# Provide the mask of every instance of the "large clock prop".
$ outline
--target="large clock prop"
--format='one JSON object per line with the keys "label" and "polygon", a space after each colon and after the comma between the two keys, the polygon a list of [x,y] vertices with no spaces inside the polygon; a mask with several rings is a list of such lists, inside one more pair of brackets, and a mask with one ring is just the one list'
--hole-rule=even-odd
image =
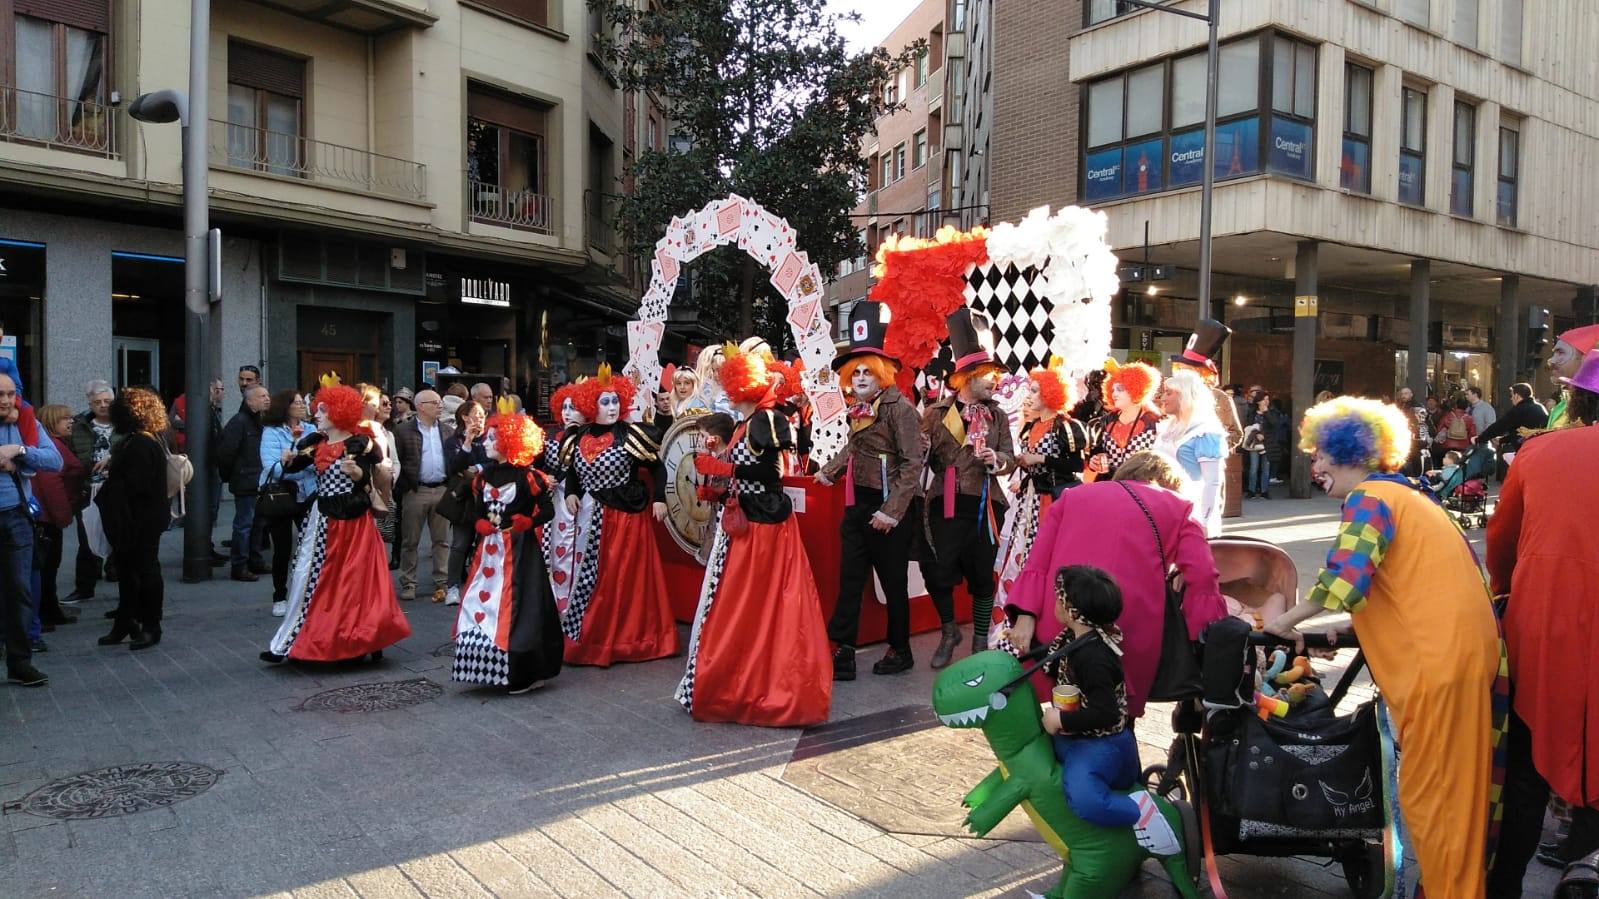
{"label": "large clock prop", "polygon": [[702,450],[704,440],[697,426],[699,415],[677,419],[662,438],[660,454],[666,472],[665,501],[668,510],[667,529],[679,547],[702,564],[707,563],[711,544],[711,531],[715,523],[715,506],[697,498],[692,456]]}

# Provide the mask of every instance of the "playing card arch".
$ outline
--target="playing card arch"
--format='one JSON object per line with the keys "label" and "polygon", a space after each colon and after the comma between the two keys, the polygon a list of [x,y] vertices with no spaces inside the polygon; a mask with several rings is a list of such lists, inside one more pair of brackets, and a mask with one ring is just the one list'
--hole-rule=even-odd
{"label": "playing card arch", "polygon": [[733,194],[685,216],[673,219],[657,246],[651,264],[651,282],[641,302],[638,319],[628,323],[630,358],[626,371],[638,374],[641,383],[660,383],[659,350],[665,330],[665,321],[682,265],[716,247],[733,243],[770,271],[770,282],[788,302],[787,320],[805,366],[799,379],[813,406],[812,453],[825,460],[841,450],[847,439],[846,404],[830,364],[836,355],[825,304],[825,284],[819,267],[796,247],[795,231],[785,220],[768,212],[752,200]]}

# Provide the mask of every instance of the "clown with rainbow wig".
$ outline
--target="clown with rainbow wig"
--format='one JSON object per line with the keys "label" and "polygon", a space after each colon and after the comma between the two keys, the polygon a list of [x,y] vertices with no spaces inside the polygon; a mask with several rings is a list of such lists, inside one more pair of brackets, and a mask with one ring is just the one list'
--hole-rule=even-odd
{"label": "clown with rainbow wig", "polygon": [[1343,500],[1342,525],[1324,566],[1303,602],[1266,625],[1269,632],[1295,640],[1297,625],[1323,611],[1347,612],[1390,716],[1402,757],[1397,774],[1397,797],[1426,893],[1437,896],[1476,897],[1485,895],[1494,748],[1506,720],[1495,694],[1506,688],[1504,654],[1489,594],[1470,544],[1434,498],[1398,473],[1410,455],[1411,431],[1401,410],[1374,400],[1339,396],[1307,410],[1301,428],[1301,448],[1313,457],[1312,480],[1328,494]]}
{"label": "clown with rainbow wig", "polygon": [[506,688],[511,695],[529,692],[558,674],[562,665],[563,637],[549,578],[535,528],[545,525],[555,516],[549,476],[530,468],[544,450],[544,433],[530,417],[516,413],[503,397],[497,414],[487,423],[483,449],[491,463],[472,478],[470,498],[471,523],[479,539],[461,597],[454,635],[453,681]]}

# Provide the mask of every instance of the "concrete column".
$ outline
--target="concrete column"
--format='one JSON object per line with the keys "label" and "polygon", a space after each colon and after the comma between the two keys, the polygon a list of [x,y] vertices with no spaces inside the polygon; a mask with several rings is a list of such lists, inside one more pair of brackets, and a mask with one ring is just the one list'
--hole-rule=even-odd
{"label": "concrete column", "polygon": [[1523,329],[1519,308],[1519,276],[1507,274],[1501,277],[1501,294],[1497,315],[1495,337],[1494,383],[1491,396],[1485,398],[1497,408],[1503,407],[1508,401],[1507,389],[1518,380],[1517,376],[1520,365],[1521,337]]}
{"label": "concrete column", "polygon": [[1310,495],[1310,478],[1309,457],[1299,451],[1299,425],[1304,413],[1313,404],[1316,341],[1318,328],[1318,317],[1299,314],[1298,297],[1318,297],[1319,244],[1314,241],[1302,241],[1297,245],[1295,267],[1296,318],[1294,327],[1291,396],[1293,405],[1292,442],[1290,449],[1291,468],[1288,479],[1291,497],[1307,499]]}
{"label": "concrete column", "polygon": [[1411,262],[1411,278],[1409,302],[1410,319],[1409,350],[1406,385],[1412,389],[1417,403],[1423,403],[1427,395],[1427,359],[1430,316],[1430,260],[1416,259]]}

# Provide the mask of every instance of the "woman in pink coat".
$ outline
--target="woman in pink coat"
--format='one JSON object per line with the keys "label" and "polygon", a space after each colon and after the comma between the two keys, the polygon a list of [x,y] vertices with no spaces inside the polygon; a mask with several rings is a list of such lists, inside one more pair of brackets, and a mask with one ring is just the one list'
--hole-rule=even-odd
{"label": "woman in pink coat", "polygon": [[[1123,610],[1117,624],[1122,631],[1128,715],[1140,717],[1158,664],[1164,614],[1164,577],[1168,566],[1176,566],[1186,586],[1183,610],[1191,638],[1197,639],[1204,626],[1227,615],[1215,564],[1202,526],[1194,520],[1192,504],[1174,491],[1182,484],[1169,458],[1147,450],[1130,457],[1116,473],[1117,480],[1091,482],[1064,493],[1047,511],[1025,566],[1008,590],[1006,613],[1012,623],[1008,639],[1022,651],[1035,639],[1047,646],[1064,626],[1055,616],[1054,573],[1063,566],[1088,563],[1106,571],[1116,580],[1123,594]],[[1154,528],[1158,530],[1164,561],[1159,562]]]}

